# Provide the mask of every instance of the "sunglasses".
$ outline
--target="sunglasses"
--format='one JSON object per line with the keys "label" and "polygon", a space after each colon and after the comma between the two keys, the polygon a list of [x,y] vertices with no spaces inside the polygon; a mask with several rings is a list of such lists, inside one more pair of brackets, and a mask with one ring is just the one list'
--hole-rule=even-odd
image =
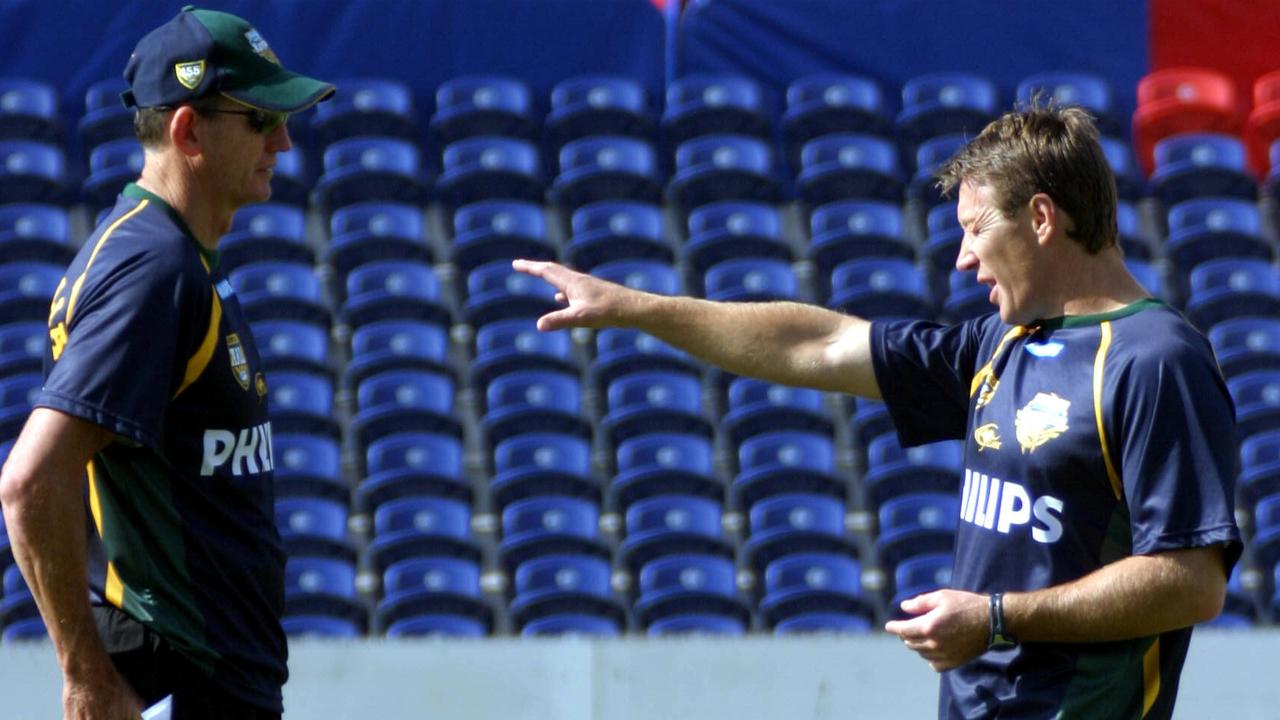
{"label": "sunglasses", "polygon": [[289,113],[273,112],[256,109],[235,110],[231,109],[205,108],[192,106],[197,112],[203,114],[217,114],[240,115],[246,117],[252,130],[264,135],[269,134],[287,121]]}

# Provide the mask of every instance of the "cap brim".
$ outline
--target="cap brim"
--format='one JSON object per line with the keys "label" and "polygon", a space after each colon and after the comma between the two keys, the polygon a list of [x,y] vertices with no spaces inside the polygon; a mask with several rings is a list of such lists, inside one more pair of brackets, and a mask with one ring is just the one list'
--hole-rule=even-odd
{"label": "cap brim", "polygon": [[235,100],[264,111],[292,113],[301,111],[329,98],[337,91],[334,85],[282,69],[264,80],[247,87],[234,89],[224,89],[222,93]]}

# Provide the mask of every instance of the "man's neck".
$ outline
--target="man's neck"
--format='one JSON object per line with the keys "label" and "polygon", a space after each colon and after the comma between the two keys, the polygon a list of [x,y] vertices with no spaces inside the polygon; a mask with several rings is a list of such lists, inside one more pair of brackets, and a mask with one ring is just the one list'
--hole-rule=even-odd
{"label": "man's neck", "polygon": [[216,209],[201,190],[199,177],[188,166],[176,167],[162,163],[148,162],[137,182],[139,186],[165,200],[185,221],[199,243],[210,251],[215,250],[219,239],[229,231],[233,213]]}
{"label": "man's neck", "polygon": [[1095,255],[1080,255],[1075,262],[1064,263],[1057,273],[1062,291],[1061,315],[1087,315],[1107,312],[1119,309],[1152,295],[1129,273],[1119,248],[1106,248]]}

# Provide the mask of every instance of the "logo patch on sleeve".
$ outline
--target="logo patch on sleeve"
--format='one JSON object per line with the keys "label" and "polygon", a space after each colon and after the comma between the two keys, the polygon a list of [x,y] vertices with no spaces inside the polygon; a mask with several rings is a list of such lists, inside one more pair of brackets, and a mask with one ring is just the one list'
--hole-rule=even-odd
{"label": "logo patch on sleeve", "polygon": [[237,334],[233,333],[226,336],[226,344],[228,348],[233,375],[244,390],[248,390],[250,386],[250,376],[249,365],[241,342]]}

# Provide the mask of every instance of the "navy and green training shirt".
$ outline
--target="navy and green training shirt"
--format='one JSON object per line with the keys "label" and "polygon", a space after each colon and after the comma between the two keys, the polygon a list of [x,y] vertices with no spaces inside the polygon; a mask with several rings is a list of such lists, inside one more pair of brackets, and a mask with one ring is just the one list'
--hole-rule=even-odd
{"label": "navy and green training shirt", "polygon": [[[964,440],[964,473],[952,587],[981,593],[1034,590],[1072,581],[1123,557],[1225,543],[1228,573],[1242,547],[1233,514],[1235,454],[1234,409],[1208,342],[1175,311],[1157,300],[1146,299],[1110,313],[1054,319],[1023,328],[1004,325],[997,313],[948,327],[920,321],[875,322],[872,326],[872,356],[878,384],[904,446],[954,438]],[[940,718],[1170,718],[1192,629],[1187,628],[1121,642],[1077,644],[1027,642],[1012,650],[988,652],[941,677]]]}
{"label": "navy and green training shirt", "polygon": [[280,712],[288,649],[282,628],[284,552],[274,522],[273,463],[266,383],[250,330],[230,286],[217,269],[216,255],[203,249],[177,212],[160,198],[131,183],[70,265],[51,303],[45,385],[35,405],[66,412],[111,430],[119,437],[94,457],[88,468],[90,508],[108,561],[102,577],[90,578],[96,594],[156,631],[230,694],[247,703]]}

